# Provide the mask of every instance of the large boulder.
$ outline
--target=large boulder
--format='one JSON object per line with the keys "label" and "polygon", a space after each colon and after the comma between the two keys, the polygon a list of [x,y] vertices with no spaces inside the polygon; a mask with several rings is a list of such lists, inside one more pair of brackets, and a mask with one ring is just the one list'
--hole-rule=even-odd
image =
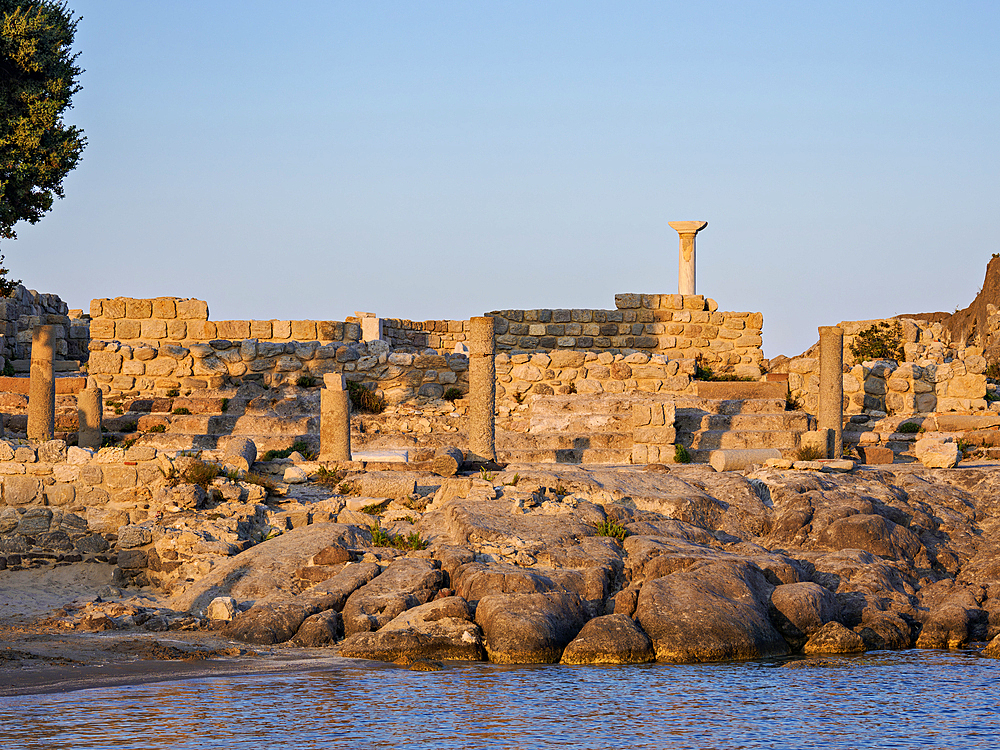
{"label": "large boulder", "polygon": [[322,610],[333,610],[341,612],[351,594],[378,576],[381,570],[380,566],[374,562],[363,562],[355,564],[347,564],[333,576],[317,584],[299,595],[298,599],[314,603]]}
{"label": "large boulder", "polygon": [[823,654],[833,654],[856,653],[865,651],[865,645],[861,636],[838,622],[832,621],[827,623],[812,634],[803,648],[803,652],[810,655]]}
{"label": "large boulder", "polygon": [[902,650],[911,648],[914,643],[911,627],[901,616],[893,612],[881,612],[864,609],[862,623],[855,628],[864,641],[867,650]]}
{"label": "large boulder", "polygon": [[561,661],[566,664],[630,664],[652,662],[656,657],[651,640],[631,618],[623,614],[611,614],[605,616],[597,617],[587,622],[577,636],[564,650]]}
{"label": "large boulder", "polygon": [[476,611],[476,621],[482,629],[486,640],[486,650],[490,661],[497,663],[555,663],[559,661],[565,648],[581,630],[587,619],[585,608],[578,595],[562,592],[520,594],[501,594],[485,596],[479,601]]}
{"label": "large boulder", "polygon": [[769,599],[773,589],[758,566],[744,561],[720,561],[705,564],[644,583],[640,591],[635,618],[653,641],[658,662],[702,662],[736,659],[764,658],[789,654],[789,646],[767,617]]}
{"label": "large boulder", "polygon": [[840,614],[840,605],[835,595],[827,589],[812,582],[778,585],[771,594],[769,613],[772,622],[786,640],[795,645],[801,645],[812,635],[830,621],[837,620]]}
{"label": "large boulder", "polygon": [[973,612],[956,604],[948,603],[932,611],[929,617],[924,623],[916,643],[916,648],[956,649],[965,646],[969,639],[969,630],[974,618]]}
{"label": "large boulder", "polygon": [[350,595],[343,609],[345,635],[349,636],[359,632],[376,631],[402,612],[431,600],[445,582],[445,574],[440,570],[438,561],[420,558],[398,558],[392,562],[385,571]]}
{"label": "large boulder", "polygon": [[483,656],[482,631],[472,620],[471,609],[465,600],[457,596],[438,599],[415,607],[400,614],[376,632],[357,632],[345,640],[340,649],[340,656],[371,659],[386,661],[443,660],[481,660]]}
{"label": "large boulder", "polygon": [[292,640],[295,645],[303,647],[323,647],[332,645],[342,633],[343,628],[341,614],[332,609],[311,615],[303,621]]}
{"label": "large boulder", "polygon": [[260,645],[272,645],[290,640],[309,616],[317,613],[318,609],[316,605],[291,599],[283,601],[259,602],[245,612],[239,614],[222,630],[226,636],[243,642]]}
{"label": "large boulder", "polygon": [[855,514],[836,520],[824,529],[819,536],[820,544],[832,550],[859,549],[885,559],[918,561],[929,568],[926,551],[918,538],[910,530],[879,515],[871,514]]}

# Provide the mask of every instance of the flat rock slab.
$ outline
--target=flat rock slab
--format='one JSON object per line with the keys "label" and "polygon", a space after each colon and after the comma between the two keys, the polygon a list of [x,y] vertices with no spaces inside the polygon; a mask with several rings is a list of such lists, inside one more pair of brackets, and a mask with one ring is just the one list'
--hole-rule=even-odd
{"label": "flat rock slab", "polygon": [[429,601],[444,585],[446,578],[437,561],[418,558],[398,558],[391,563],[383,573],[350,595],[344,607],[344,630],[347,637],[358,632],[376,631],[406,610]]}

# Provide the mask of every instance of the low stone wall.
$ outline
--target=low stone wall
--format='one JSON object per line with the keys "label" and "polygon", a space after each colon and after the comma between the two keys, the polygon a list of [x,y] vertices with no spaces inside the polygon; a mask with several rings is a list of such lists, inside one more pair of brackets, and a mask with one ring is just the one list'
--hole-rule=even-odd
{"label": "low stone wall", "polygon": [[457,344],[466,342],[471,323],[467,320],[450,320],[416,321],[400,319],[382,319],[383,338],[396,349],[421,351],[430,347],[441,353],[452,353]]}
{"label": "low stone wall", "polygon": [[691,394],[696,363],[694,359],[668,360],[664,356],[638,352],[627,355],[620,354],[558,350],[550,353],[514,354],[501,353],[496,356],[497,388],[497,401],[508,408],[524,400],[527,395],[545,395],[577,393],[590,395],[604,393],[616,394],[641,392],[652,393]]}
{"label": "low stone wall", "polygon": [[[938,323],[906,319],[900,320],[904,353],[903,361],[879,360],[853,364],[855,357],[849,349],[859,333],[881,322],[895,323],[897,319],[841,322],[837,325],[844,330],[844,409],[846,414],[905,415],[934,412],[977,411],[987,410],[986,360],[978,347],[952,347],[946,330]],[[802,355],[789,359],[772,360],[771,373],[788,373],[788,386],[791,396],[799,400],[806,412],[817,413],[819,387],[819,363],[818,344]]]}
{"label": "low stone wall", "polygon": [[360,382],[383,393],[389,403],[398,403],[419,396],[434,398],[441,397],[449,386],[459,387],[463,394],[468,390],[468,357],[461,355],[395,353],[383,340],[366,343],[340,342],[323,343],[316,341],[283,343],[249,339],[241,341],[220,340],[183,346],[166,342],[136,345],[120,342],[93,342],[88,373],[105,393],[112,396],[165,396],[172,392],[221,387],[228,382],[258,381],[270,386],[295,381],[306,375],[319,379],[326,373],[342,373],[350,380]]}
{"label": "low stone wall", "polygon": [[113,340],[131,345],[166,341],[179,343],[208,342],[217,339],[234,340],[255,339],[259,341],[280,343],[295,342],[356,342],[361,340],[361,327],[357,322],[301,320],[244,320],[210,321],[208,303],[202,300],[187,298],[164,297],[145,299],[119,297],[112,299],[96,299],[91,302],[90,338],[107,342]]}
{"label": "low stone wall", "polygon": [[86,321],[71,317],[67,304],[54,294],[41,294],[19,284],[8,298],[0,298],[0,356],[5,361],[0,363],[0,368],[9,360],[27,362],[30,358],[33,328],[42,325],[56,325],[55,351],[57,359],[85,359],[87,354],[87,344],[89,337]]}
{"label": "low stone wall", "polygon": [[633,444],[632,457],[632,464],[663,463],[673,463],[676,449],[675,406],[673,399],[663,401],[652,401],[648,403],[633,404],[631,418]]}

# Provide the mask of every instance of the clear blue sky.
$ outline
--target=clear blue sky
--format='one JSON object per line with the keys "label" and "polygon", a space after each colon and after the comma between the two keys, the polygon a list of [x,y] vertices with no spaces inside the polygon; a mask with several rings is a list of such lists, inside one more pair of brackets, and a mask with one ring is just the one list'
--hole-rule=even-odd
{"label": "clear blue sky", "polygon": [[81,20],[77,42],[85,72],[71,120],[84,128],[90,144],[54,210],[36,226],[18,225],[20,240],[0,245],[14,276],[83,308],[96,296],[193,296],[208,300],[213,318],[341,318],[358,310],[411,319],[464,318],[497,308],[612,307],[615,292],[677,292],[677,237],[668,220],[709,220],[699,237],[698,289],[728,310],[763,311],[766,356],[798,353],[815,341],[819,324],[968,305],[979,288],[991,253],[1000,252],[1000,2],[966,2],[426,2],[69,0]]}

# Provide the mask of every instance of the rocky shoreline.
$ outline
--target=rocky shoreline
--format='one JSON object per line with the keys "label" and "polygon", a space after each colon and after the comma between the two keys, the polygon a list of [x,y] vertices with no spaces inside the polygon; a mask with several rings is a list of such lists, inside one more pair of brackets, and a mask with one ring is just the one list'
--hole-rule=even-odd
{"label": "rocky shoreline", "polygon": [[[1000,656],[1000,570],[997,495],[1000,465],[928,470],[917,466],[859,467],[849,473],[767,469],[719,473],[706,466],[601,467],[520,465],[498,472],[446,478],[392,471],[392,480],[409,493],[380,499],[340,495],[305,481],[283,502],[298,505],[307,521],[310,506],[323,507],[326,519],[303,524],[213,562],[203,577],[136,589],[126,584],[152,583],[166,556],[153,554],[181,521],[188,529],[219,522],[232,501],[120,528],[114,584],[81,595],[48,617],[7,621],[3,670],[7,686],[17,683],[16,671],[30,670],[29,645],[69,633],[78,645],[88,638],[182,637],[203,651],[248,663],[251,654],[336,654],[432,669],[449,660],[487,660],[498,663],[621,664],[651,662],[699,662],[916,648],[954,649],[989,643],[982,654]],[[120,567],[131,543],[148,560],[146,570]],[[339,489],[377,485],[378,477],[357,474]],[[416,550],[377,545],[393,540],[410,539]],[[315,479],[314,467],[302,463],[302,473]]]}

